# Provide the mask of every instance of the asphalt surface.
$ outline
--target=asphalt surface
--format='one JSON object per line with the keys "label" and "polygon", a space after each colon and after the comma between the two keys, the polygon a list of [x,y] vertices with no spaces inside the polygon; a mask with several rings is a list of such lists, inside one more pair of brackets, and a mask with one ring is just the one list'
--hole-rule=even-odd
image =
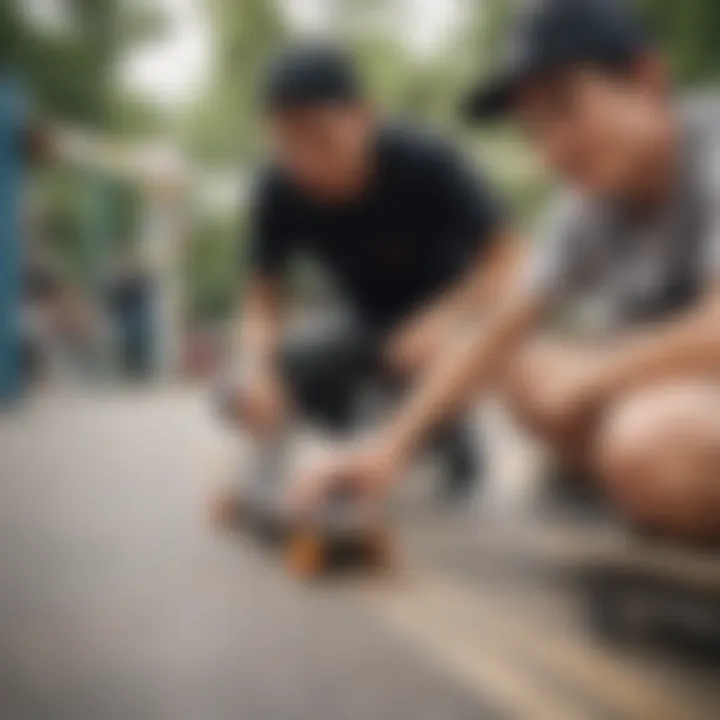
{"label": "asphalt surface", "polygon": [[218,536],[207,527],[203,510],[224,444],[199,391],[166,389],[121,391],[98,397],[44,396],[0,420],[0,573],[0,719],[7,720],[360,720],[500,718],[705,717],[678,703],[694,686],[680,683],[676,672],[643,658],[628,658],[585,639],[565,593],[515,577],[477,551],[488,535],[498,540],[511,524],[499,505],[482,524],[471,507],[461,514],[439,513],[421,499],[409,502],[398,529],[401,561],[393,576],[352,578],[311,587],[294,583],[271,557],[247,540]]}

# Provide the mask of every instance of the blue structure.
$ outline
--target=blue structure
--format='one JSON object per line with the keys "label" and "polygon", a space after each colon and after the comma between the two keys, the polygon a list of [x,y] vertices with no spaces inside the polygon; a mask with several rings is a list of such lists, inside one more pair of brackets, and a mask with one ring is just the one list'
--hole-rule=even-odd
{"label": "blue structure", "polygon": [[17,82],[6,76],[0,76],[0,405],[4,405],[18,398],[23,391],[23,379],[21,349],[22,250],[21,235],[21,190],[23,171],[23,121],[22,96]]}

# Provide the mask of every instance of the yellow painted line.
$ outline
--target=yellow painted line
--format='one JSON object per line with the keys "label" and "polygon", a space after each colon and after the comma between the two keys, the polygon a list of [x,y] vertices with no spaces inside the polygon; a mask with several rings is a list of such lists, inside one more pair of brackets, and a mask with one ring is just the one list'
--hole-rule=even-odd
{"label": "yellow painted line", "polygon": [[622,713],[623,717],[653,720],[687,718],[687,708],[678,708],[678,698],[666,690],[660,679],[640,670],[625,659],[618,656],[589,639],[585,643],[557,624],[545,624],[538,618],[532,619],[527,616],[528,608],[509,598],[490,600],[483,595],[471,593],[457,585],[438,578],[428,580],[429,589],[455,618],[471,627],[475,626],[486,638],[490,633],[514,649],[518,657],[522,657],[601,703]]}
{"label": "yellow painted line", "polygon": [[368,588],[361,594],[368,607],[390,626],[417,643],[438,666],[486,702],[517,717],[559,720],[570,718],[577,720],[592,717],[591,711],[582,700],[588,701],[604,710],[613,709],[620,717],[635,720],[674,720],[691,717],[687,708],[678,708],[678,699],[667,691],[660,680],[643,672],[599,646],[574,639],[555,624],[544,625],[541,619],[530,617],[520,603],[484,596],[427,573],[415,573],[397,583]]}
{"label": "yellow painted line", "polygon": [[578,720],[589,717],[575,704],[569,702],[539,680],[492,642],[480,641],[475,635],[463,632],[450,622],[452,609],[437,602],[424,583],[413,582],[366,590],[361,595],[372,611],[390,627],[412,641],[447,676],[467,689],[485,705],[515,717],[536,720]]}

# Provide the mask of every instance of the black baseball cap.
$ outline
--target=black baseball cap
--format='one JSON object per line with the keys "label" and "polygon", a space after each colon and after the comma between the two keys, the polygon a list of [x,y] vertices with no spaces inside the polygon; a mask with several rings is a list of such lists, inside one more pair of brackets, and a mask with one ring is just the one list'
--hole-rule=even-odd
{"label": "black baseball cap", "polygon": [[323,44],[306,44],[285,49],[275,56],[270,63],[260,89],[260,103],[267,112],[324,104],[353,102],[363,97],[363,88],[356,68],[351,58],[339,48]]}
{"label": "black baseball cap", "polygon": [[514,18],[502,59],[488,78],[473,90],[464,100],[462,109],[465,116],[474,120],[488,119],[506,114],[511,109],[514,90],[527,80],[577,62],[589,62],[606,67],[619,66],[632,60],[650,46],[648,34],[633,8],[630,0],[536,0],[521,9]]}

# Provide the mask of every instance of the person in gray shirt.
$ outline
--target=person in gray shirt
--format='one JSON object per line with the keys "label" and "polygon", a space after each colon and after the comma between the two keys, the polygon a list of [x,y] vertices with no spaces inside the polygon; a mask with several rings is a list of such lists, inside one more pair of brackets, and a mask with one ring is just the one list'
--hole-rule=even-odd
{"label": "person in gray shirt", "polygon": [[[493,318],[447,354],[390,423],[359,447],[341,448],[296,479],[290,499],[300,510],[311,506],[340,483],[349,484],[377,500],[404,474],[418,442],[443,418],[456,413],[476,398],[478,389],[503,388],[508,403],[524,423],[571,462],[598,478],[612,503],[634,524],[686,540],[720,540],[720,117],[711,101],[686,107],[675,98],[664,59],[626,3],[609,0],[544,0],[519,13],[506,47],[508,52],[496,74],[468,97],[465,110],[476,120],[513,113],[546,163],[567,187],[551,214],[545,236],[521,281],[498,304]],[[595,330],[594,339],[537,339],[540,329],[559,303],[582,315],[581,327]]]}

